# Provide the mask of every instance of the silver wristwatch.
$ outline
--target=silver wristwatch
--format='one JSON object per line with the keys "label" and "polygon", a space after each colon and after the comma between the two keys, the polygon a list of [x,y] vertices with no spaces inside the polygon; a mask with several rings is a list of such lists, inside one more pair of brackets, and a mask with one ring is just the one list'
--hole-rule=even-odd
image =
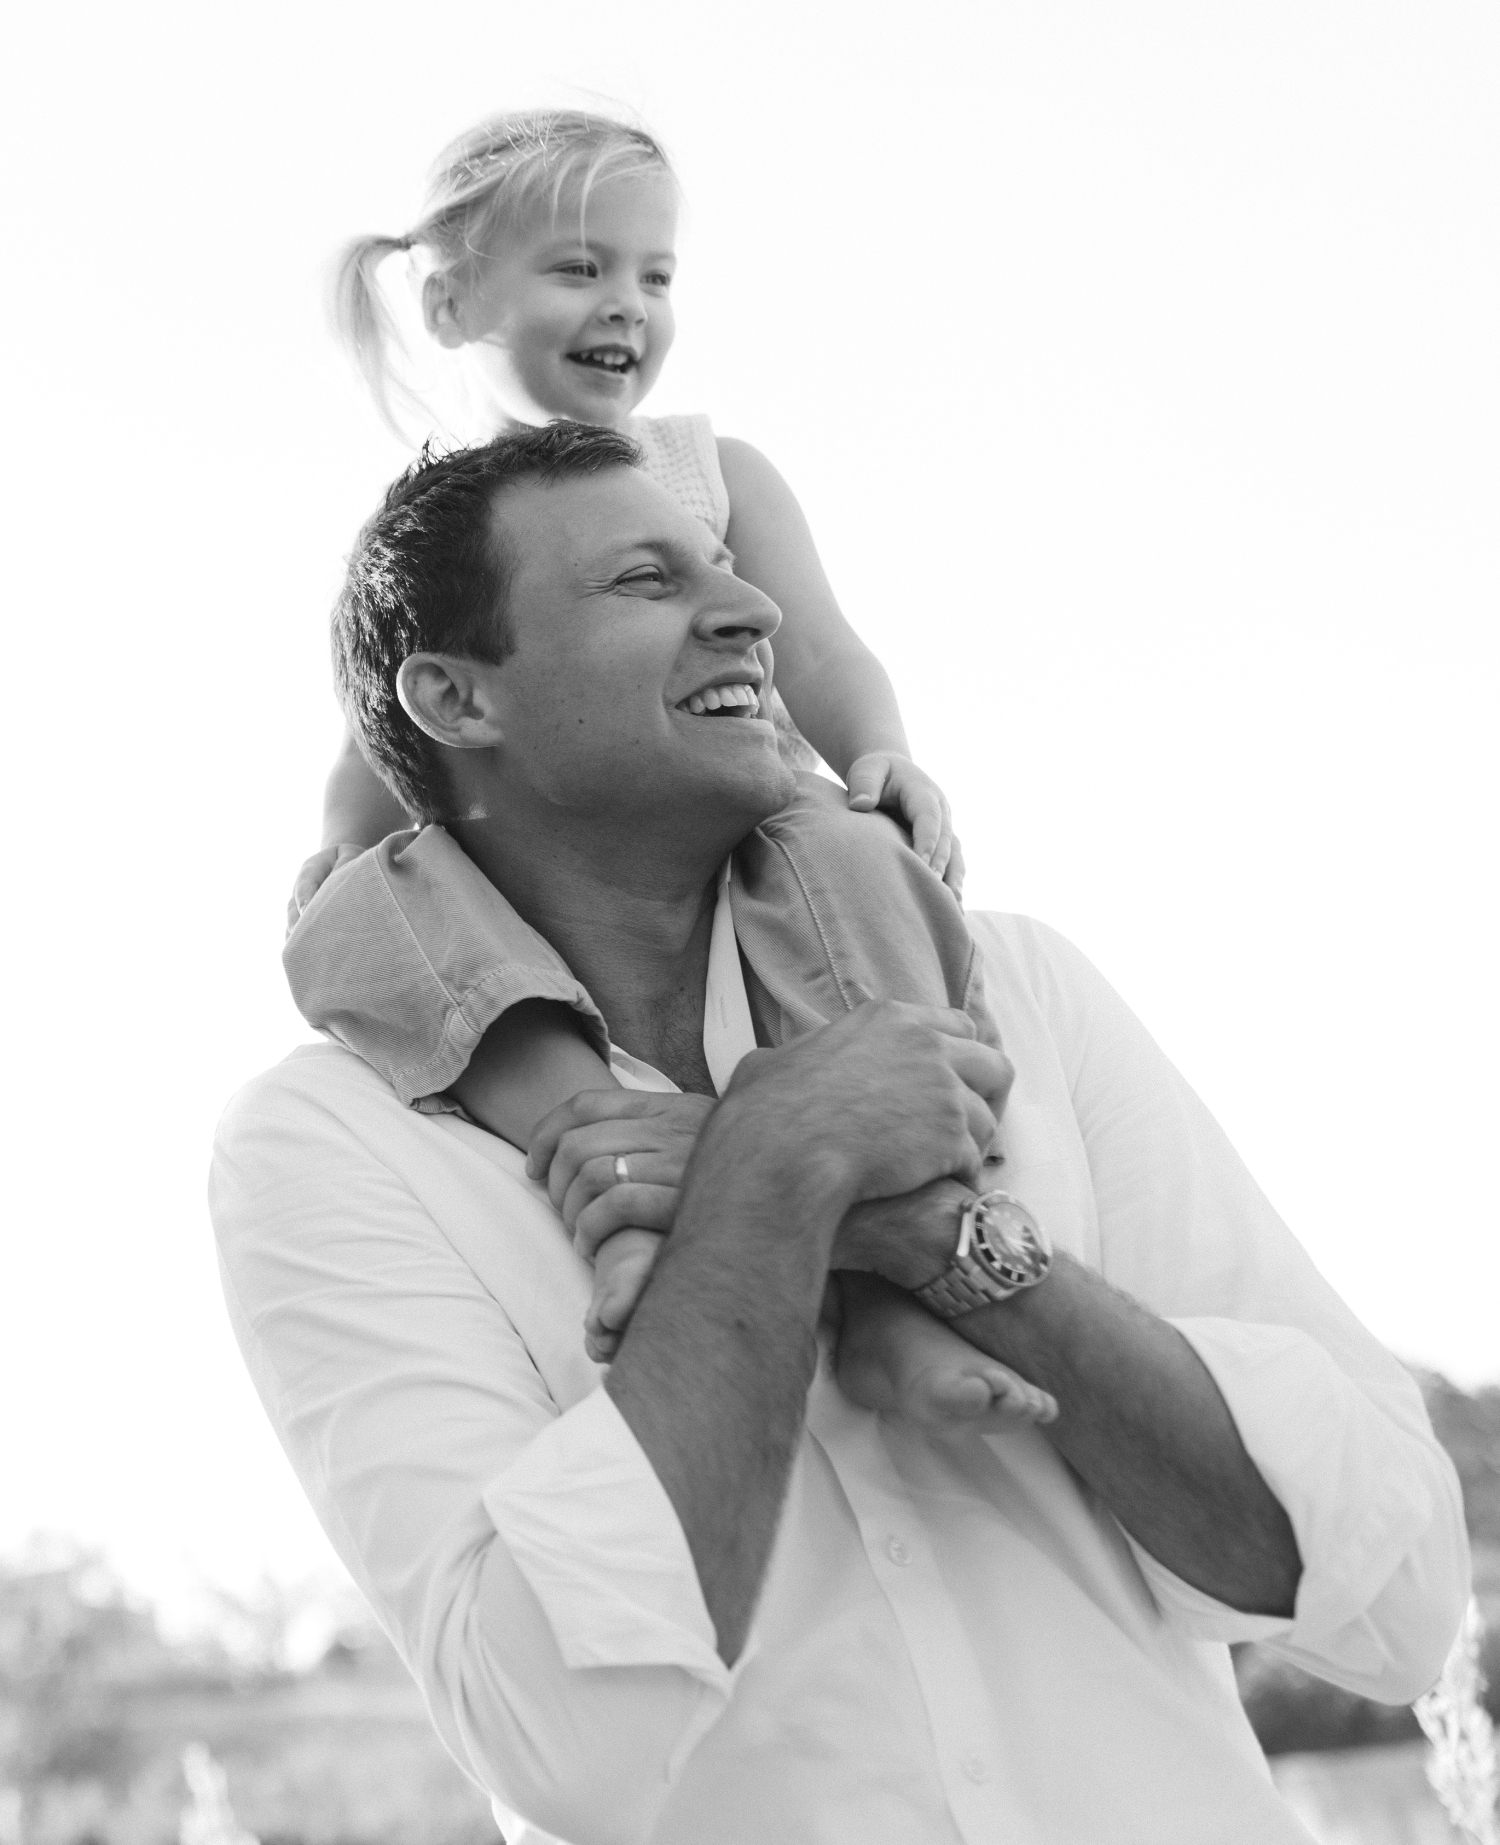
{"label": "silver wristwatch", "polygon": [[1044,1229],[1019,1201],[1004,1191],[988,1191],[970,1200],[962,1212],[958,1248],[948,1269],[935,1280],[913,1291],[915,1299],[939,1317],[953,1318],[1036,1285],[1048,1274],[1052,1261],[1052,1244]]}

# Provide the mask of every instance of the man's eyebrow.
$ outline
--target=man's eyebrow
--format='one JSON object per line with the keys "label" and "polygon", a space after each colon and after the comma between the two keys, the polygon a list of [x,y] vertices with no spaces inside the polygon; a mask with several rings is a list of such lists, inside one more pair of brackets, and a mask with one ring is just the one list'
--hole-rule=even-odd
{"label": "man's eyebrow", "polygon": [[639,536],[611,546],[594,560],[592,568],[606,574],[620,567],[620,560],[631,553],[653,553],[674,569],[682,569],[699,560],[707,561],[712,567],[734,569],[735,557],[729,547],[720,541],[706,554],[680,538],[665,536]]}
{"label": "man's eyebrow", "polygon": [[642,534],[605,543],[590,560],[590,573],[598,572],[602,578],[625,566],[625,559],[645,553],[653,555],[662,561],[679,567],[687,553],[681,542],[668,537]]}

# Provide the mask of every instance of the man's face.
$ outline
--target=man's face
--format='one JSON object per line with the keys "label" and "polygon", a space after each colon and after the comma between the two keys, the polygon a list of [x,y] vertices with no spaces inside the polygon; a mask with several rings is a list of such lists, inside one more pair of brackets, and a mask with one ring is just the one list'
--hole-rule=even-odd
{"label": "man's face", "polygon": [[659,827],[696,810],[752,825],[785,804],[794,783],[780,756],[768,710],[772,662],[769,638],[780,624],[779,610],[762,593],[733,576],[730,553],[662,488],[635,468],[615,467],[591,477],[522,485],[499,496],[493,517],[515,566],[506,603],[514,649],[494,676],[502,714],[504,772],[530,786],[545,803],[594,818],[614,813],[625,827]]}

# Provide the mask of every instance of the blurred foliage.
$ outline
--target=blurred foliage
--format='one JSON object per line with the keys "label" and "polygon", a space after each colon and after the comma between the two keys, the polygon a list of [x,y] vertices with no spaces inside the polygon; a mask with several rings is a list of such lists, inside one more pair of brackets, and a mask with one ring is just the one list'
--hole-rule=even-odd
{"label": "blurred foliage", "polygon": [[[1466,1520],[1474,1553],[1475,1592],[1487,1625],[1479,1662],[1488,1686],[1485,1702],[1491,1716],[1500,1722],[1500,1387],[1491,1386],[1467,1395],[1438,1373],[1416,1370],[1416,1375],[1436,1434],[1455,1465],[1464,1494]],[[1417,1738],[1422,1734],[1411,1709],[1374,1703],[1321,1681],[1277,1657],[1268,1647],[1249,1646],[1235,1649],[1235,1664],[1241,1695],[1258,1738],[1268,1755],[1356,1747]]]}
{"label": "blurred foliage", "polygon": [[350,1614],[309,1669],[290,1670],[310,1610],[307,1586],[262,1584],[248,1598],[218,1597],[216,1634],[184,1642],[164,1639],[150,1610],[131,1600],[95,1555],[57,1548],[0,1570],[0,1806],[10,1790],[6,1845],[171,1845],[189,1797],[181,1766],[184,1747],[203,1742],[224,1769],[238,1822],[266,1845],[490,1845],[498,1837],[486,1800],[457,1769],[435,1737],[416,1689],[388,1643],[366,1615]]}
{"label": "blurred foliage", "polygon": [[1500,1550],[1500,1386],[1489,1386],[1471,1394],[1463,1393],[1438,1373],[1416,1371],[1435,1432],[1455,1464],[1463,1490],[1468,1528],[1476,1545]]}

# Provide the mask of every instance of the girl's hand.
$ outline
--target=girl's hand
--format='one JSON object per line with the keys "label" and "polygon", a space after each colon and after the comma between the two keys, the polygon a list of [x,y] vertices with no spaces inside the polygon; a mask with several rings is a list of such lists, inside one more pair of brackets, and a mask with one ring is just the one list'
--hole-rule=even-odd
{"label": "girl's hand", "polygon": [[305,861],[297,875],[287,909],[287,931],[288,935],[318,890],[332,873],[362,854],[365,848],[357,844],[341,844],[324,847]]}
{"label": "girl's hand", "polygon": [[598,1363],[612,1362],[664,1239],[661,1235],[639,1229],[629,1228],[615,1232],[600,1245],[596,1256],[593,1294],[585,1321],[585,1348],[588,1356]]}
{"label": "girl's hand", "polygon": [[[580,1253],[590,1261],[604,1240],[626,1227],[664,1232],[671,1228],[683,1174],[701,1128],[716,1104],[711,1098],[687,1093],[655,1093],[614,1088],[582,1091],[543,1118],[531,1137],[527,1166],[528,1176],[544,1182]],[[625,1159],[628,1179],[620,1179],[615,1164],[617,1158]]]}
{"label": "girl's hand", "polygon": [[953,833],[949,803],[936,782],[908,758],[898,753],[881,751],[862,755],[850,767],[847,779],[850,811],[869,812],[882,808],[900,815],[912,833],[912,849],[961,897],[965,863],[959,843]]}

